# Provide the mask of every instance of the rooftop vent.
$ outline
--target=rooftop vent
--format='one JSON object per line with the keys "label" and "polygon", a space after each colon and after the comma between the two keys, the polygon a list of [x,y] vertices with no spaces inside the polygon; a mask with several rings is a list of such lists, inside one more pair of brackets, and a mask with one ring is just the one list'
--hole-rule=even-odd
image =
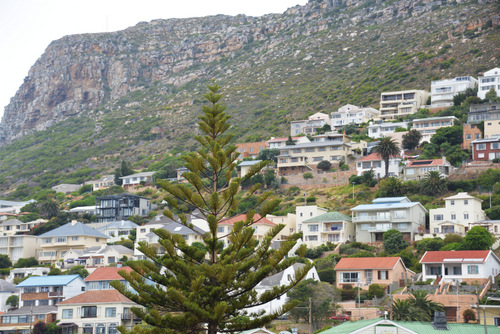
{"label": "rooftop vent", "polygon": [[445,312],[435,312],[434,315],[434,322],[431,323],[435,330],[449,330],[449,326],[448,328],[447,323]]}

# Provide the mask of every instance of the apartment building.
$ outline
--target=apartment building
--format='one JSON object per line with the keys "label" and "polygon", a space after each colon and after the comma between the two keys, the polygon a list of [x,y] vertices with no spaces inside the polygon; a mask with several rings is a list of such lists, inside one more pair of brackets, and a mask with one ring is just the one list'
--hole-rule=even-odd
{"label": "apartment building", "polygon": [[[286,146],[286,142],[288,141],[289,137],[284,137],[280,138],[272,138],[266,142],[269,149],[278,149],[282,147]],[[291,137],[292,141],[296,144],[298,144],[307,143],[311,141],[305,136],[302,136],[298,137]]]}
{"label": "apartment building", "polygon": [[326,124],[330,125],[330,119],[329,115],[320,112],[309,116],[307,120],[303,120],[291,121],[290,123],[291,129],[291,133],[290,131],[291,136],[296,136],[300,134],[309,134],[311,135],[315,133],[317,129],[321,128]]}
{"label": "apartment building", "polygon": [[490,89],[494,89],[499,97],[500,95],[500,68],[494,68],[484,73],[484,76],[480,76],[478,79],[478,97],[485,100],[486,94]]}
{"label": "apartment building", "polygon": [[405,91],[385,92],[381,93],[380,108],[380,118],[383,120],[390,120],[408,116],[417,112],[420,107],[425,106],[429,95],[428,92],[421,90],[409,90]]}
{"label": "apartment building", "polygon": [[26,258],[35,257],[37,252],[38,246],[38,240],[37,236],[31,235],[4,235],[0,237],[0,254],[8,255],[13,264],[15,263],[21,258]]}
{"label": "apartment building", "polygon": [[446,177],[454,173],[456,169],[447,161],[445,157],[441,159],[413,160],[409,162],[406,166],[402,167],[402,173],[404,181],[417,181],[424,178],[431,171],[438,171],[442,176]]}
{"label": "apartment building", "polygon": [[331,113],[331,122],[330,120],[331,127],[339,128],[345,125],[353,123],[357,125],[368,122],[368,121],[379,118],[381,112],[371,107],[361,107],[349,104],[348,104]]}
{"label": "apartment building", "polygon": [[54,306],[58,303],[64,300],[80,294],[86,290],[86,284],[80,275],[54,275],[50,276],[31,276],[16,286],[21,289],[20,294],[20,306],[45,306],[50,305]]}
{"label": "apartment building", "polygon": [[236,144],[237,149],[236,151],[240,153],[238,159],[242,160],[244,158],[254,158],[258,157],[259,153],[263,150],[268,148],[268,145],[266,141],[265,141],[260,142],[242,143]]}
{"label": "apartment building", "polygon": [[97,203],[96,208],[99,222],[111,222],[125,219],[134,215],[144,216],[148,215],[152,208],[150,201],[148,198],[130,194],[124,193],[125,194],[102,196],[96,198]]}
{"label": "apartment building", "polygon": [[341,213],[335,211],[331,211],[318,216],[307,219],[302,221],[302,228],[304,243],[310,248],[314,248],[319,246],[328,242],[335,243],[344,243],[350,241],[354,241],[355,235],[355,229],[351,218]]}
{"label": "apartment building", "polygon": [[449,127],[453,126],[458,119],[453,116],[446,116],[444,117],[433,117],[422,119],[414,119],[412,128],[420,132],[422,136],[421,142],[429,142],[438,129],[445,127]]}
{"label": "apartment building", "polygon": [[430,232],[440,237],[444,237],[448,233],[452,233],[465,235],[470,228],[472,223],[486,219],[486,215],[482,208],[482,200],[469,195],[465,192],[461,192],[455,195],[445,198],[445,208],[429,209]]}
{"label": "apartment building", "polygon": [[451,79],[438,80],[436,81],[431,81],[431,105],[434,107],[449,106],[453,106],[453,97],[460,93],[464,93],[468,88],[473,89],[478,82],[478,80],[470,76],[464,76]]}
{"label": "apartment building", "polygon": [[373,204],[365,204],[359,205],[351,209],[355,215],[353,219],[356,230],[356,241],[361,242],[379,242],[383,241],[383,233],[391,229],[395,229],[401,232],[406,240],[411,241],[418,232],[422,225],[425,227],[425,216],[427,211],[420,202],[412,202],[406,197],[389,197],[385,198],[378,198],[373,200]]}
{"label": "apartment building", "polygon": [[483,121],[496,120],[500,120],[500,103],[486,103],[482,104],[472,104],[469,111],[468,116],[467,124],[477,124]]}
{"label": "apartment building", "polygon": [[473,161],[491,161],[495,159],[500,159],[500,137],[492,137],[494,138],[483,139],[479,139],[472,142],[472,157]]}
{"label": "apartment building", "polygon": [[407,129],[408,127],[408,123],[406,122],[389,122],[385,123],[379,122],[370,122],[369,126],[367,127],[368,131],[368,136],[372,138],[377,138],[386,137],[390,134],[394,133],[397,128],[402,128]]}

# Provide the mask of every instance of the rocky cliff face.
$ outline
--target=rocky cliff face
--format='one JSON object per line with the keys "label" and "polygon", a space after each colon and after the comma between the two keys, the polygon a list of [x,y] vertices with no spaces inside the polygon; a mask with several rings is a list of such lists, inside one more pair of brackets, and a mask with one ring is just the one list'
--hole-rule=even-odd
{"label": "rocky cliff face", "polygon": [[[121,108],[115,103],[134,92],[143,93],[148,86],[155,85],[157,98],[176,94],[176,89],[190,83],[208,79],[215,74],[215,69],[207,65],[223,61],[229,62],[243,53],[255,54],[267,50],[275,50],[275,58],[294,51],[288,48],[277,51],[285,42],[334,29],[341,36],[357,36],[345,32],[351,27],[368,27],[408,18],[422,19],[437,8],[457,5],[446,1],[408,0],[390,2],[379,0],[312,0],[305,6],[291,8],[281,15],[267,15],[262,17],[230,16],[219,16],[200,18],[160,20],[143,23],[119,32],[67,36],[50,44],[43,55],[36,62],[11,102],[6,108],[0,127],[0,147],[35,131],[43,130],[70,117],[78,117],[94,111]],[[233,69],[223,71],[223,75],[234,76],[237,71],[246,69],[253,64],[241,60]],[[123,106],[142,105],[141,100]],[[499,18],[491,13],[494,24]],[[460,26],[462,22],[455,22],[455,29]],[[156,97],[147,97],[152,101]]]}

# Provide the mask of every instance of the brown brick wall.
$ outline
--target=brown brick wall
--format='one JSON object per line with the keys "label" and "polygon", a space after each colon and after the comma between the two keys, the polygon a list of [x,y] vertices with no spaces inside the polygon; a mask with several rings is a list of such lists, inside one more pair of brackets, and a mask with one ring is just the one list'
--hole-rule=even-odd
{"label": "brown brick wall", "polygon": [[40,300],[49,299],[48,292],[39,292],[37,293],[23,293],[22,296],[22,300]]}

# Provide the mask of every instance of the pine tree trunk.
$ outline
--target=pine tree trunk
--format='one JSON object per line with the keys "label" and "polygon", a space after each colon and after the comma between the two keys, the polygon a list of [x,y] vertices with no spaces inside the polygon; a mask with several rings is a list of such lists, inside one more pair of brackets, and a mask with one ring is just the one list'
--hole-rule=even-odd
{"label": "pine tree trunk", "polygon": [[209,323],[208,325],[208,329],[207,334],[217,334],[217,331],[218,327],[216,322],[212,322],[214,323]]}

